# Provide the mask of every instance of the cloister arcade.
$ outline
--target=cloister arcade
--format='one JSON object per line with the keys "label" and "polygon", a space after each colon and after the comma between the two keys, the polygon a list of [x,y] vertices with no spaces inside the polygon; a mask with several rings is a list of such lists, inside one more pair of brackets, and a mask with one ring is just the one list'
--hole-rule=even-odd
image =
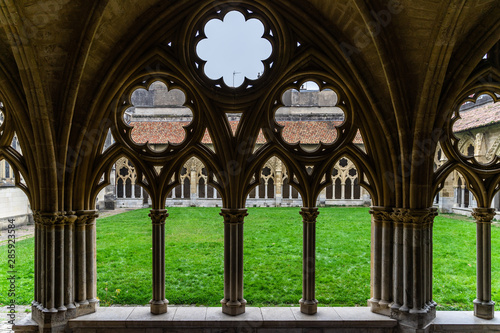
{"label": "cloister arcade", "polygon": [[[257,198],[299,204],[303,233],[302,299],[296,301],[302,315],[321,317],[315,294],[316,222],[321,201],[369,195],[371,202],[371,297],[367,300],[370,311],[395,320],[395,330],[402,332],[430,332],[437,316],[433,293],[433,224],[437,211],[434,203],[454,186],[461,190],[459,205],[470,205],[477,225],[477,288],[473,315],[485,319],[494,319],[494,302],[491,298],[491,227],[495,212],[491,205],[500,189],[500,158],[495,153],[484,160],[477,150],[469,151],[456,128],[466,103],[475,103],[486,93],[497,106],[500,88],[500,2],[484,0],[460,1],[403,0],[349,1],[304,0],[188,0],[22,1],[0,0],[0,99],[2,103],[0,129],[0,159],[8,162],[16,184],[28,196],[35,221],[35,269],[32,317],[39,332],[71,332],[71,320],[98,311],[96,292],[96,199],[100,191],[116,183],[117,194],[149,201],[152,235],[152,277],[151,314],[160,315],[169,311],[165,285],[165,224],[169,217],[165,204],[179,196],[221,200],[220,227],[224,229],[224,288],[220,295],[223,315],[245,316],[243,230],[248,205]],[[236,67],[224,74],[213,75],[214,61],[200,48],[214,39],[210,24],[223,26],[227,15],[239,16],[244,25],[257,24],[260,30],[250,36],[267,51],[253,60],[259,69],[235,79]],[[132,116],[134,90],[146,91],[159,82],[168,90],[183,93],[182,109],[174,105],[185,124],[178,124],[183,135],[161,142],[138,140],[134,128],[140,128]],[[320,92],[336,94],[333,103],[317,106],[333,109],[321,125],[328,137],[321,137],[316,127],[308,127],[311,143],[288,138],[297,129],[283,120],[279,109],[287,108],[287,91],[300,91],[305,82],[314,82]],[[474,147],[488,146],[490,138],[474,135]],[[22,154],[11,147],[15,135],[18,139]],[[161,134],[163,123],[149,127]],[[100,323],[89,320],[81,331]],[[106,145],[110,133],[115,142]],[[439,146],[439,165],[435,163]]]}

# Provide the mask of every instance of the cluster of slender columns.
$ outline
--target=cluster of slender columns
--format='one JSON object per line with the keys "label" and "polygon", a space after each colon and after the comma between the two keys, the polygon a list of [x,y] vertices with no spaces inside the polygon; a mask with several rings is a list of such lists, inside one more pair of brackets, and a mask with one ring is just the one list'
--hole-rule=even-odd
{"label": "cluster of slender columns", "polygon": [[477,278],[477,296],[473,303],[474,303],[474,315],[481,318],[490,319],[494,318],[494,304],[496,303],[491,300],[491,222],[495,215],[495,209],[489,208],[474,208],[472,214],[476,222],[477,233],[476,234]]}
{"label": "cluster of slender columns", "polygon": [[369,303],[373,311],[394,317],[415,327],[425,327],[435,316],[435,308],[436,304],[432,299],[432,235],[433,221],[437,213],[435,208],[421,209],[413,209],[382,207],[372,207],[371,211],[372,217],[372,294]]}
{"label": "cluster of slender columns", "polygon": [[95,222],[97,215],[95,211],[65,212],[34,212],[35,228],[35,291],[34,300],[32,304],[33,316],[41,325],[42,330],[47,329],[57,330],[58,325],[63,325],[67,319],[93,312],[98,302],[96,294],[96,254],[95,247],[96,243]]}

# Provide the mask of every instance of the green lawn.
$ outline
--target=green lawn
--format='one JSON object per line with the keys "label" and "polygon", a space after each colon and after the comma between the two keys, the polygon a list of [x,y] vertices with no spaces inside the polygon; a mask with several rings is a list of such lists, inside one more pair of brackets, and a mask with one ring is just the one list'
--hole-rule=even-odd
{"label": "green lawn", "polygon": [[[198,304],[218,306],[223,295],[223,225],[218,208],[170,208],[166,226],[166,296],[171,304]],[[297,304],[301,296],[301,272],[302,226],[299,208],[250,208],[245,223],[245,296],[250,306]],[[320,208],[317,226],[317,298],[322,305],[343,306],[365,305],[370,295],[370,218],[367,208]],[[151,226],[147,209],[142,209],[97,220],[97,249],[98,295],[102,305],[117,304],[146,304],[151,298]],[[451,218],[439,215],[436,219],[434,231],[434,299],[439,305],[439,309],[471,310],[475,292],[475,224],[464,218]],[[17,242],[17,263],[18,278],[15,285],[18,290],[17,304],[27,304],[32,300],[33,286],[33,239]],[[492,258],[493,300],[500,301],[500,228],[494,227],[492,231],[493,254]],[[5,246],[0,246],[0,303],[6,303],[7,286],[6,275],[7,255]]]}

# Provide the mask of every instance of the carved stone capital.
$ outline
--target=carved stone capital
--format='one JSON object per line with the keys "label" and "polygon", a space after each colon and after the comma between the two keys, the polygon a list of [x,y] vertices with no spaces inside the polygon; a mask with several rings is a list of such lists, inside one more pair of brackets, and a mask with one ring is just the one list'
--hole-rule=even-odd
{"label": "carved stone capital", "polygon": [[393,215],[393,208],[380,206],[371,206],[370,209],[369,213],[373,215],[373,217],[376,222],[383,222],[392,221],[394,220]]}
{"label": "carved stone capital", "polygon": [[64,224],[64,212],[47,212],[35,211],[33,214],[33,219],[34,217],[35,224],[42,225],[50,225],[48,226],[59,224]]}
{"label": "carved stone capital", "polygon": [[224,223],[239,224],[243,224],[244,220],[244,217],[248,216],[247,209],[243,208],[239,209],[234,209],[222,208],[220,213],[219,213],[224,219]]}
{"label": "carved stone capital", "polygon": [[73,225],[76,221],[78,217],[77,216],[75,211],[69,211],[65,213],[67,214],[66,215],[64,221],[65,225]]}
{"label": "carved stone capital", "polygon": [[472,212],[471,214],[478,223],[491,223],[491,222],[494,217],[496,213],[495,209],[491,208],[473,208]]}
{"label": "carved stone capital", "polygon": [[415,226],[422,226],[433,223],[435,216],[437,216],[437,208],[418,209],[394,208],[394,211],[392,215],[394,221],[401,223],[414,225]]}
{"label": "carved stone capital", "polygon": [[149,214],[147,215],[151,218],[153,226],[154,225],[158,225],[165,224],[165,221],[166,219],[169,215],[166,209],[151,209]]}
{"label": "carved stone capital", "polygon": [[81,210],[76,212],[77,219],[76,220],[76,224],[83,225],[91,224],[95,223],[95,219],[99,216],[97,212],[94,210]]}
{"label": "carved stone capital", "polygon": [[302,207],[300,212],[299,212],[301,216],[302,214],[303,220],[303,222],[308,223],[315,223],[318,215],[319,215],[319,212],[317,207]]}

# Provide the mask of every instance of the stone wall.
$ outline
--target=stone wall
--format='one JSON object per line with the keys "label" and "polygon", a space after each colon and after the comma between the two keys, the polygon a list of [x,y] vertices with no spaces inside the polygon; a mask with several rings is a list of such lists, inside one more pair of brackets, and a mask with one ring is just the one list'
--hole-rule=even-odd
{"label": "stone wall", "polygon": [[33,218],[28,199],[24,192],[20,189],[12,186],[0,187],[0,230],[6,230],[8,223],[8,219],[15,219],[16,226],[29,224],[33,224]]}

